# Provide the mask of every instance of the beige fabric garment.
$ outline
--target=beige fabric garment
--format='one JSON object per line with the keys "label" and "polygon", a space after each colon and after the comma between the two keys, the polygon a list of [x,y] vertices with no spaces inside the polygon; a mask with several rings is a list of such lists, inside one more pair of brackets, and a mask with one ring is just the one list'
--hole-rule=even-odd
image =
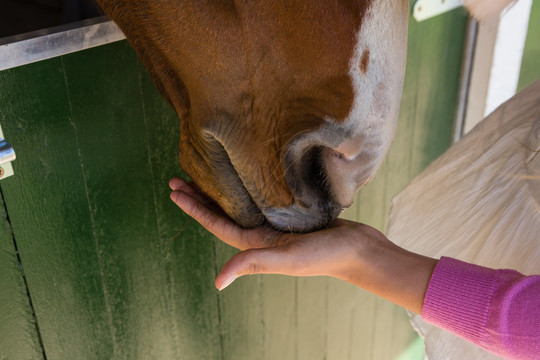
{"label": "beige fabric garment", "polygon": [[[387,235],[390,239],[406,249],[433,257],[448,256],[473,263],[494,268],[511,268],[527,274],[540,274],[540,81],[537,81],[501,106],[431,165],[393,200]],[[420,316],[412,315],[412,324],[425,339],[426,353],[429,359],[500,359],[485,351],[445,331],[423,322]]]}

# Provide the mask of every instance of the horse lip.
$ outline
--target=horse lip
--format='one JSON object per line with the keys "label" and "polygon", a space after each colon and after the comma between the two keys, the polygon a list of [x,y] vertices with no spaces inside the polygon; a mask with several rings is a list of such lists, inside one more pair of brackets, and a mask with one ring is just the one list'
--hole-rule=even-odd
{"label": "horse lip", "polygon": [[245,185],[243,180],[232,163],[228,154],[223,145],[216,138],[208,139],[212,151],[213,165],[211,166],[217,176],[217,182],[222,191],[227,198],[232,199],[231,203],[235,205],[231,208],[224,210],[234,221],[243,227],[250,228],[258,226],[264,223],[265,218],[261,210],[257,205]]}
{"label": "horse lip", "polygon": [[231,215],[236,222],[243,227],[250,228],[258,226],[263,224],[265,220],[264,214],[259,207],[255,202],[252,197],[250,193],[245,186],[240,176],[235,172],[237,171],[233,168],[236,175],[237,185],[239,185],[236,191],[234,191],[235,197],[241,197],[241,199],[234,198],[235,203],[241,203],[241,211],[237,212],[233,215]]}

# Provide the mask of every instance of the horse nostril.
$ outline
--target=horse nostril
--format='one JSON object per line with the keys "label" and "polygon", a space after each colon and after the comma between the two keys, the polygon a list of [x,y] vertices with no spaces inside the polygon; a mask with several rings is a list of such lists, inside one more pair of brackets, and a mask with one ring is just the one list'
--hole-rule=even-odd
{"label": "horse nostril", "polygon": [[300,168],[300,175],[303,182],[309,189],[317,194],[321,198],[328,199],[328,185],[327,178],[322,156],[323,150],[323,146],[313,146],[302,156]]}
{"label": "horse nostril", "polygon": [[306,146],[295,146],[290,150],[286,159],[286,181],[294,197],[294,202],[291,206],[284,208],[266,208],[263,212],[269,223],[279,229],[297,232],[304,232],[316,230],[326,226],[337,217],[343,208],[334,198],[331,188],[331,183],[327,165],[326,153],[331,149],[319,144],[314,145],[310,144]]}

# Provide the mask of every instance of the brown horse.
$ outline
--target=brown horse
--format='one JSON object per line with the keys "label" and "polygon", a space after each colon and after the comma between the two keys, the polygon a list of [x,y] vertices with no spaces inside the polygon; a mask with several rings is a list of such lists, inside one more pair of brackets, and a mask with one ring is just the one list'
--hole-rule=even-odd
{"label": "brown horse", "polygon": [[162,94],[176,110],[180,119],[180,164],[193,180],[237,222],[246,227],[259,225],[266,220],[276,228],[295,231],[308,231],[325,225],[352,203],[355,191],[373,177],[389,147],[396,128],[405,64],[409,0],[307,1],[259,1],[97,0],[104,10],[120,27],[148,69]]}

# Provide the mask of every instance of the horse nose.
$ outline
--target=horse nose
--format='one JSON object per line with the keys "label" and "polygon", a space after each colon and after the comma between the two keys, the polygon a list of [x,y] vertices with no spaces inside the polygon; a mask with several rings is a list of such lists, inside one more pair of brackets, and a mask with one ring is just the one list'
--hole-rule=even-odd
{"label": "horse nose", "polygon": [[351,205],[358,189],[368,183],[374,176],[381,161],[380,156],[369,151],[361,151],[353,156],[349,156],[334,149],[330,148],[323,148],[321,152],[322,163],[324,164],[326,179],[325,180],[334,200],[339,203],[345,208]]}
{"label": "horse nose", "polygon": [[346,151],[351,147],[355,152],[344,153],[340,152],[344,147],[333,147],[317,139],[309,138],[305,139],[301,138],[291,144],[284,158],[286,183],[293,195],[294,201],[293,205],[285,208],[264,208],[263,212],[266,218],[271,224],[280,229],[301,232],[310,231],[326,226],[339,215],[342,210],[351,205],[357,190],[372,178],[380,162],[377,152],[370,151],[377,148],[368,142],[345,147]]}

